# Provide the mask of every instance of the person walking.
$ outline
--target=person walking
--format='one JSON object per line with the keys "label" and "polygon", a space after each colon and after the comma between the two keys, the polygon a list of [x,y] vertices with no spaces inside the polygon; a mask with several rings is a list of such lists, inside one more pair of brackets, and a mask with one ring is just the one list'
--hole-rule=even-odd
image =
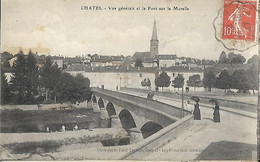
{"label": "person walking", "polygon": [[212,109],[214,109],[213,116],[213,121],[216,122],[220,122],[220,117],[219,106],[218,102],[215,102],[215,107]]}
{"label": "person walking", "polygon": [[201,120],[201,115],[199,107],[199,99],[196,99],[195,102],[196,102],[194,106],[194,112],[193,110],[194,120]]}
{"label": "person walking", "polygon": [[153,100],[154,95],[155,94],[151,92],[153,91],[149,91],[148,96],[147,94],[147,99],[152,100]]}

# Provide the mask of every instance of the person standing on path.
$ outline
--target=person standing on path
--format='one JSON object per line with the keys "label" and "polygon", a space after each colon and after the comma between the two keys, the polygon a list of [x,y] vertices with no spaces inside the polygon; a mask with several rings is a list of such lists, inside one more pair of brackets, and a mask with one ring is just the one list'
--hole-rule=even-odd
{"label": "person standing on path", "polygon": [[201,120],[201,115],[199,107],[199,99],[195,100],[196,104],[195,102],[193,114],[194,116],[194,120]]}
{"label": "person standing on path", "polygon": [[220,117],[219,106],[218,102],[215,102],[215,107],[213,108],[214,110],[213,117],[213,121],[216,122],[220,122]]}

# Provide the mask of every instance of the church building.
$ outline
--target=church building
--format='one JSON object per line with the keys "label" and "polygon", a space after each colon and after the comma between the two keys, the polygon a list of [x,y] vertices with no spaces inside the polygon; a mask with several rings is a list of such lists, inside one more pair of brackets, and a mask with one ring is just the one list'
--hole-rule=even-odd
{"label": "church building", "polygon": [[137,59],[141,59],[143,62],[144,67],[156,67],[157,65],[155,61],[154,61],[159,52],[158,53],[159,49],[158,51],[159,43],[159,41],[157,37],[157,34],[156,21],[154,20],[153,28],[152,37],[150,41],[150,52],[135,52],[132,58],[132,59],[135,63]]}
{"label": "church building", "polygon": [[[157,30],[156,21],[154,20],[153,28],[152,32],[152,36],[150,42],[150,52],[135,52],[132,58],[132,59],[135,63],[137,59],[141,59],[143,62],[144,67],[157,67],[158,65],[157,63],[159,62],[160,67],[165,67],[174,66],[175,64],[176,55],[159,55],[159,41],[157,35]],[[164,64],[160,65],[162,63]]]}

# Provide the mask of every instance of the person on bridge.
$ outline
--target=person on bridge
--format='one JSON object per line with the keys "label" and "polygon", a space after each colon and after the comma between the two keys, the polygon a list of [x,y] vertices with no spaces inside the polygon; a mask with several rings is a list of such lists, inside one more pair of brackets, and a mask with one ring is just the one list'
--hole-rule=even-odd
{"label": "person on bridge", "polygon": [[147,99],[153,100],[154,95],[155,94],[151,92],[153,91],[149,91],[148,96],[147,94]]}
{"label": "person on bridge", "polygon": [[215,107],[213,108],[214,110],[213,117],[213,121],[216,122],[220,122],[220,115],[219,110],[219,106],[218,102],[215,102]]}
{"label": "person on bridge", "polygon": [[199,107],[199,99],[195,100],[196,104],[195,102],[193,114],[194,116],[194,120],[201,120],[201,115]]}

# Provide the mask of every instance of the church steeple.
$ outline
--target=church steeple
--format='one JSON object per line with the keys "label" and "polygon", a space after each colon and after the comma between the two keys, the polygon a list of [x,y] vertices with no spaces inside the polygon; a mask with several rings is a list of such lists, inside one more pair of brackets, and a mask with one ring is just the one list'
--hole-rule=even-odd
{"label": "church steeple", "polygon": [[156,21],[154,19],[153,31],[151,40],[159,40],[157,38],[157,34]]}
{"label": "church steeple", "polygon": [[158,55],[159,52],[158,51],[159,39],[158,41],[157,34],[156,21],[154,20],[153,30],[152,35],[152,37],[150,41],[150,55],[153,59],[156,55]]}

